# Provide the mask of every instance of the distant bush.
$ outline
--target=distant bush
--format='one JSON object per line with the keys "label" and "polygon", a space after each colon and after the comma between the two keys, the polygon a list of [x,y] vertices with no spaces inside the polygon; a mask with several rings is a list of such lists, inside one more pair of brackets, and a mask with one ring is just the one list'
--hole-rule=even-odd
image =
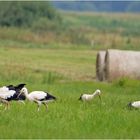
{"label": "distant bush", "polygon": [[40,18],[40,19],[34,22],[33,21],[32,27],[33,31],[42,31],[40,32],[47,31],[54,31],[59,30],[60,26],[60,21],[54,20],[49,20],[46,18]]}
{"label": "distant bush", "polygon": [[37,2],[29,1],[1,1],[0,4],[0,25],[3,26],[17,26],[19,27],[24,26],[28,26],[32,25],[33,22],[37,21],[41,18],[43,17],[48,19],[49,20],[53,20],[55,19],[60,20],[60,18],[58,14],[56,13],[55,9],[51,6],[49,2],[43,1],[42,2],[36,1]]}

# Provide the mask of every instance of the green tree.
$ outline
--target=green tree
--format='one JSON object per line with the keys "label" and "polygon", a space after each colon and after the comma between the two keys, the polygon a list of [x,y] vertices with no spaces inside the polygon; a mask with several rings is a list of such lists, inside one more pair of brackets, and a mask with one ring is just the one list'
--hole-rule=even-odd
{"label": "green tree", "polygon": [[28,26],[32,25],[32,23],[36,21],[40,18],[47,18],[49,20],[53,20],[55,19],[60,20],[60,16],[56,13],[55,9],[51,6],[49,2],[43,1],[42,2],[36,1],[37,2],[28,1],[30,2],[26,1],[1,1],[0,4],[0,25],[3,26]]}

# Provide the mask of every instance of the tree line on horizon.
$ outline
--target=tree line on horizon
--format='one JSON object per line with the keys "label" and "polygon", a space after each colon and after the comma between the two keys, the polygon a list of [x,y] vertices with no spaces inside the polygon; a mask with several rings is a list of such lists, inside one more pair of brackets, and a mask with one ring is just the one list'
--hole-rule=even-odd
{"label": "tree line on horizon", "polygon": [[88,11],[105,12],[140,12],[140,1],[52,1],[52,4],[58,9],[69,11]]}

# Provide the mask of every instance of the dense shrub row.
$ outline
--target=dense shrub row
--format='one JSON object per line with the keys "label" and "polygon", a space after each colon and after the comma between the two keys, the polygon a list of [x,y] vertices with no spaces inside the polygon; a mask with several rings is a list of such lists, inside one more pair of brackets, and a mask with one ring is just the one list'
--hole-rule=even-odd
{"label": "dense shrub row", "polygon": [[44,18],[46,23],[48,20],[52,21],[56,20],[58,21],[60,20],[60,16],[56,13],[55,9],[53,8],[49,2],[45,1],[40,2],[38,1],[34,2],[36,1],[1,1],[0,4],[0,25],[3,26],[15,26],[19,27],[24,26],[30,26],[34,23],[40,20],[41,17],[41,21],[42,23],[42,18]]}

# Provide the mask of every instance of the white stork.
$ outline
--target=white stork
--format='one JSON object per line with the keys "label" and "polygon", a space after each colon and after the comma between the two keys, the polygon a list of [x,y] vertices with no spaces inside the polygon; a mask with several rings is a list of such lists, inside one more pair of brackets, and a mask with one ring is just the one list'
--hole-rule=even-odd
{"label": "white stork", "polygon": [[11,99],[15,97],[15,95],[16,91],[14,90],[10,90],[8,91],[0,92],[0,100],[1,102],[6,104],[5,110],[8,109],[9,105],[9,101],[13,100]]}
{"label": "white stork", "polygon": [[85,101],[89,101],[93,99],[94,99],[95,96],[99,96],[99,97],[101,101],[101,95],[100,97],[101,93],[101,92],[98,88],[93,94],[82,94],[79,99],[80,100]]}
{"label": "white stork", "polygon": [[0,88],[0,92],[3,92],[8,91],[12,89],[13,89],[14,86],[12,85],[7,85],[9,86],[4,86]]}
{"label": "white stork", "polygon": [[55,97],[47,92],[41,91],[33,91],[28,94],[28,92],[27,88],[23,87],[25,88],[22,88],[20,95],[21,94],[23,93],[29,101],[30,101],[34,102],[38,104],[38,112],[40,109],[40,107],[42,103],[46,106],[46,110],[48,107],[47,103],[50,101],[56,100],[56,97]]}
{"label": "white stork", "polygon": [[135,102],[130,102],[128,105],[128,106],[130,109],[135,108],[136,109],[140,108],[140,101],[133,101]]}
{"label": "white stork", "polygon": [[20,96],[19,97],[20,91],[24,86],[26,84],[20,84],[16,86],[11,85],[7,86],[4,86],[0,88],[0,100],[1,102],[6,104],[5,110],[6,108],[7,110],[9,106],[9,102],[13,100],[20,101],[21,101],[25,100],[25,96],[22,95]]}

